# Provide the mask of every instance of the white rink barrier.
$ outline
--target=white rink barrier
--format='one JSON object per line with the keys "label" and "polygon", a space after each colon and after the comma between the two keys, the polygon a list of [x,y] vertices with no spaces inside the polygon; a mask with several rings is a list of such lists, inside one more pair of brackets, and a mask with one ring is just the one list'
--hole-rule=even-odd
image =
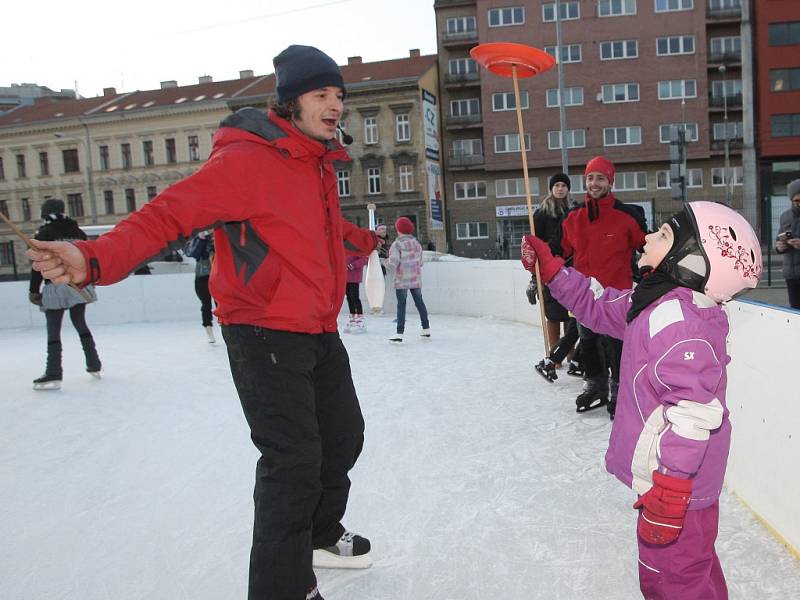
{"label": "white rink barrier", "polygon": [[[800,428],[800,385],[796,369],[800,346],[800,312],[739,300],[728,307],[731,324],[728,400],[733,428],[733,441],[726,482],[728,488],[750,507],[763,523],[797,555],[800,548],[800,522],[795,513],[800,497]],[[497,318],[539,327],[539,309],[528,304],[524,291],[530,278],[517,261],[493,261],[469,260],[427,253],[423,275],[423,296],[430,313]],[[200,320],[200,304],[194,293],[193,273],[131,276],[114,286],[98,288],[99,301],[87,310],[87,320],[92,325],[150,321]],[[44,317],[28,300],[28,285],[28,281],[0,283],[0,329],[44,327]],[[391,282],[388,278],[384,312],[394,313],[396,302]],[[415,326],[416,310],[409,297],[407,318],[410,328]],[[361,285],[363,304],[367,313],[368,305]]]}

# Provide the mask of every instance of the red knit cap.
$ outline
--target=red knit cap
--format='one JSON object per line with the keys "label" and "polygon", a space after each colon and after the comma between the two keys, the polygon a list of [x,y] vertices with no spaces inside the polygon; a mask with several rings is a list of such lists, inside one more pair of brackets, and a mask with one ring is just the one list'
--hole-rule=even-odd
{"label": "red knit cap", "polygon": [[604,174],[608,178],[609,182],[613,185],[615,173],[615,169],[614,164],[603,156],[596,156],[587,163],[584,174],[585,177],[590,173],[595,172]]}
{"label": "red knit cap", "polygon": [[414,224],[408,217],[402,216],[397,219],[395,223],[395,228],[399,234],[412,234],[414,231]]}

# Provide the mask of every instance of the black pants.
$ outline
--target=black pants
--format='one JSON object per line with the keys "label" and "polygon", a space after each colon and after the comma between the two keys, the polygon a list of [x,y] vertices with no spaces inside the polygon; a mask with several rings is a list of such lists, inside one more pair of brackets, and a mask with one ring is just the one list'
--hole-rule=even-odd
{"label": "black pants", "polygon": [[786,280],[788,296],[789,298],[790,307],[797,309],[800,309],[800,279],[794,279],[790,280]]}
{"label": "black pants", "polygon": [[255,509],[248,596],[250,600],[303,600],[307,591],[316,584],[312,563],[312,549],[334,545],[344,531],[341,521],[345,512],[350,486],[348,472],[356,462],[363,445],[364,422],[352,380],[348,355],[337,333],[301,334],[242,325],[223,326],[233,378],[251,433],[251,439],[261,453],[256,469],[254,497]]}
{"label": "black pants", "polygon": [[551,351],[550,358],[554,363],[561,364],[565,359],[569,352],[573,349],[579,338],[579,333],[577,323],[575,318],[570,318],[567,322],[564,335],[559,340],[556,345]]}
{"label": "black pants", "polygon": [[346,297],[350,314],[357,314],[359,315],[363,314],[363,309],[359,294],[359,289],[360,283],[356,282],[347,282],[346,287]]}
{"label": "black pants", "polygon": [[[53,343],[57,343],[61,341],[61,330],[64,312],[68,309],[57,309],[55,310],[45,310],[48,344]],[[84,336],[91,333],[85,319],[86,304],[81,303],[74,306],[69,309],[70,319],[79,336]]]}
{"label": "black pants", "polygon": [[579,334],[581,350],[581,357],[586,379],[602,377],[608,377],[609,369],[613,381],[618,382],[619,378],[622,347],[622,341],[612,337],[596,333],[584,326],[579,324]]}
{"label": "black pants", "polygon": [[209,276],[195,277],[195,291],[198,298],[201,302],[201,313],[202,323],[203,327],[212,325],[212,298],[209,289]]}

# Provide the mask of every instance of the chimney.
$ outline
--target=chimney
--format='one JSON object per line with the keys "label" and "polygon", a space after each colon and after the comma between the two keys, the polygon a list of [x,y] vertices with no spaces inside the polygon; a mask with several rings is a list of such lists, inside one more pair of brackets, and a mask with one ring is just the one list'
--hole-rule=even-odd
{"label": "chimney", "polygon": [[103,88],[103,97],[108,97],[115,96],[117,92],[116,91],[115,87],[105,87],[107,88]]}
{"label": "chimney", "polygon": [[418,49],[410,49],[409,52],[409,57],[412,58],[416,58],[420,57],[420,50]]}
{"label": "chimney", "polygon": [[163,89],[176,88],[178,87],[177,80],[167,80],[169,81],[164,81],[160,82],[160,88]]}
{"label": "chimney", "polygon": [[239,73],[239,78],[242,79],[250,78],[254,77],[254,71],[252,70],[240,70]]}
{"label": "chimney", "polygon": [[198,83],[201,84],[206,84],[214,82],[212,76],[208,75],[203,75],[205,76],[200,76],[198,79]]}
{"label": "chimney", "polygon": [[355,65],[362,64],[362,57],[360,56],[355,56],[351,57],[348,57],[348,66],[351,65]]}

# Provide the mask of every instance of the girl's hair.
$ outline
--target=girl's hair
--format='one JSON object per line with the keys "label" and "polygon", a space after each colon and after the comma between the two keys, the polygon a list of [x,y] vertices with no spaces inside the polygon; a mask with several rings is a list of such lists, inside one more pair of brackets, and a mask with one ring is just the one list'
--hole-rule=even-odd
{"label": "girl's hair", "polygon": [[569,207],[569,194],[562,199],[555,198],[550,192],[542,201],[540,208],[550,217],[558,219],[562,217],[567,211]]}
{"label": "girl's hair", "polygon": [[288,120],[296,119],[300,117],[300,108],[295,98],[282,103],[273,100],[269,108],[273,110],[278,117]]}

